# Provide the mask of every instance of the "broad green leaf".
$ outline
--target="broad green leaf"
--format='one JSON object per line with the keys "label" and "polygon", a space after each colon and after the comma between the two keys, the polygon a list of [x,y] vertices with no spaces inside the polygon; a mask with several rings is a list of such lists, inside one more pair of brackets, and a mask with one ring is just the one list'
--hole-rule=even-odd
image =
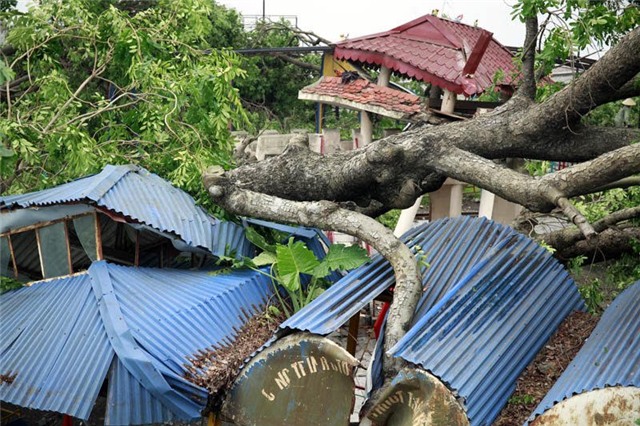
{"label": "broad green leaf", "polygon": [[330,246],[327,254],[318,266],[313,272],[314,277],[321,278],[327,276],[332,270],[348,270],[356,268],[367,262],[369,259],[365,250],[358,246],[347,246],[340,244],[335,244]]}
{"label": "broad green leaf", "polygon": [[261,253],[257,256],[252,259],[253,263],[258,267],[259,267],[272,264],[276,262],[276,257],[273,253],[267,252],[266,251]]}
{"label": "broad green leaf", "polygon": [[8,149],[3,146],[0,146],[0,157],[12,157],[15,155],[15,151]]}
{"label": "broad green leaf", "polygon": [[315,255],[301,241],[295,241],[291,237],[287,245],[278,245],[276,249],[277,263],[277,267],[278,273],[282,281],[282,285],[290,291],[298,291],[300,287],[300,274],[312,274],[319,263]]}
{"label": "broad green leaf", "polygon": [[256,246],[262,249],[264,252],[275,253],[276,249],[275,245],[269,244],[265,238],[255,228],[251,227],[247,227],[245,231],[245,235],[248,240]]}

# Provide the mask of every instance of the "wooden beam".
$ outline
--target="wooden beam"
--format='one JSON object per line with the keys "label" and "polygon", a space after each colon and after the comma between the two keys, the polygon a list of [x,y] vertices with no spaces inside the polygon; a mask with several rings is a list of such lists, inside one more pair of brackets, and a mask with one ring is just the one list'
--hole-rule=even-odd
{"label": "wooden beam", "polygon": [[68,273],[71,274],[73,273],[73,268],[71,252],[70,246],[71,246],[69,238],[68,222],[66,220],[63,224],[64,228],[65,240],[67,252]]}
{"label": "wooden beam", "polygon": [[48,226],[53,225],[58,223],[75,219],[80,217],[90,215],[94,213],[80,213],[82,214],[72,215],[50,221],[40,222],[30,225],[13,229],[4,233],[0,234],[0,237],[16,234],[29,231],[39,229]]}
{"label": "wooden beam", "polygon": [[349,325],[347,339],[347,352],[353,356],[355,356],[356,351],[357,347],[357,343],[359,327],[360,315],[359,310],[349,321]]}
{"label": "wooden beam", "polygon": [[16,260],[12,242],[11,238],[11,234],[7,236],[11,260],[13,265],[14,277],[18,279],[18,272]]}
{"label": "wooden beam", "polygon": [[97,260],[102,260],[104,259],[103,255],[102,240],[101,226],[99,214],[96,212],[95,214],[94,212],[95,220],[95,228],[96,248],[96,252]]}

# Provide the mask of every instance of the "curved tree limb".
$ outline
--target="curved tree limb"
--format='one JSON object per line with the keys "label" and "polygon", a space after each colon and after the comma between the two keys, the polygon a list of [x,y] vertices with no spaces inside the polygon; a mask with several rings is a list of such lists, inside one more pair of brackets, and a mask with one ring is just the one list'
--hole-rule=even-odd
{"label": "curved tree limb", "polygon": [[[341,208],[335,203],[327,201],[300,202],[288,200],[240,188],[230,185],[221,168],[210,168],[203,178],[205,186],[214,201],[227,210],[237,215],[249,215],[267,220],[282,221],[342,232],[352,235],[368,243],[390,262],[394,270],[396,282],[396,297],[390,308],[388,326],[385,331],[385,348],[391,348],[406,332],[410,326],[414,311],[405,307],[417,306],[422,290],[419,268],[410,249],[393,235],[392,231],[373,219],[356,212]],[[389,358],[387,364],[396,363],[396,369],[400,368],[399,360]]]}
{"label": "curved tree limb", "polygon": [[544,103],[536,105],[519,119],[511,123],[511,127],[514,134],[539,134],[541,129],[552,129],[556,131],[563,129],[570,129],[576,125],[583,116],[594,108],[598,106],[618,99],[617,93],[640,72],[640,63],[635,55],[629,53],[640,51],[640,26],[626,35],[597,62],[565,88],[551,97]]}

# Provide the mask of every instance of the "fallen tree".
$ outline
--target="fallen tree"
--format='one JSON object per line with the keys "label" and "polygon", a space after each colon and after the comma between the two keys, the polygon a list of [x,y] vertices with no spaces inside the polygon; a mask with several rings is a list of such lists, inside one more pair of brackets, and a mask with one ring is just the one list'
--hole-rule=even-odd
{"label": "fallen tree", "polygon": [[[607,238],[607,224],[619,222],[614,217],[592,225],[571,202],[572,197],[591,193],[606,187],[624,186],[624,179],[640,172],[640,144],[634,144],[640,137],[639,129],[594,127],[582,124],[582,118],[598,106],[640,94],[640,64],[634,52],[640,51],[640,28],[633,29],[584,74],[542,103],[535,103],[536,81],[534,46],[538,35],[537,17],[529,16],[526,21],[527,31],[520,88],[512,99],[492,112],[474,119],[435,127],[419,126],[410,131],[388,137],[355,151],[321,156],[312,152],[295,140],[281,156],[226,172],[212,168],[204,177],[205,185],[214,201],[233,213],[341,231],[357,236],[372,245],[393,264],[397,279],[394,300],[389,315],[385,339],[386,348],[393,346],[407,329],[422,289],[413,257],[391,233],[377,225],[371,218],[392,209],[407,208],[421,195],[438,189],[448,177],[470,183],[524,206],[534,212],[548,212],[558,208],[576,227],[566,236],[558,234],[555,243],[573,245],[577,242],[596,245],[599,238]],[[573,166],[538,178],[519,173],[495,161],[504,158],[518,158],[578,162]],[[625,213],[624,220],[639,216],[636,209]],[[400,366],[387,364],[388,376]]]}

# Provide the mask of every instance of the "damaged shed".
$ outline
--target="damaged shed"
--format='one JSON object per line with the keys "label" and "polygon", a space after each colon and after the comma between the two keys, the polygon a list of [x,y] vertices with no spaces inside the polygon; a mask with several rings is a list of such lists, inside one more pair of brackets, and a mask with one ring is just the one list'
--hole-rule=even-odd
{"label": "damaged shed", "polygon": [[[325,254],[319,231],[245,219],[241,225],[216,219],[197,206],[193,198],[156,175],[136,166],[107,166],[100,173],[34,193],[0,197],[0,260],[3,280],[13,281],[21,287],[0,295],[0,400],[23,408],[58,412],[86,421],[99,397],[107,399],[103,423],[110,425],[162,423],[173,420],[198,420],[208,403],[209,391],[196,379],[210,376],[209,366],[198,355],[213,353],[220,347],[228,347],[251,318],[263,314],[275,293],[269,275],[258,271],[221,269],[214,262],[220,257],[251,255],[256,251],[244,235],[248,225],[271,228],[302,241],[321,258]],[[238,373],[236,366],[229,369],[232,376]]]}

